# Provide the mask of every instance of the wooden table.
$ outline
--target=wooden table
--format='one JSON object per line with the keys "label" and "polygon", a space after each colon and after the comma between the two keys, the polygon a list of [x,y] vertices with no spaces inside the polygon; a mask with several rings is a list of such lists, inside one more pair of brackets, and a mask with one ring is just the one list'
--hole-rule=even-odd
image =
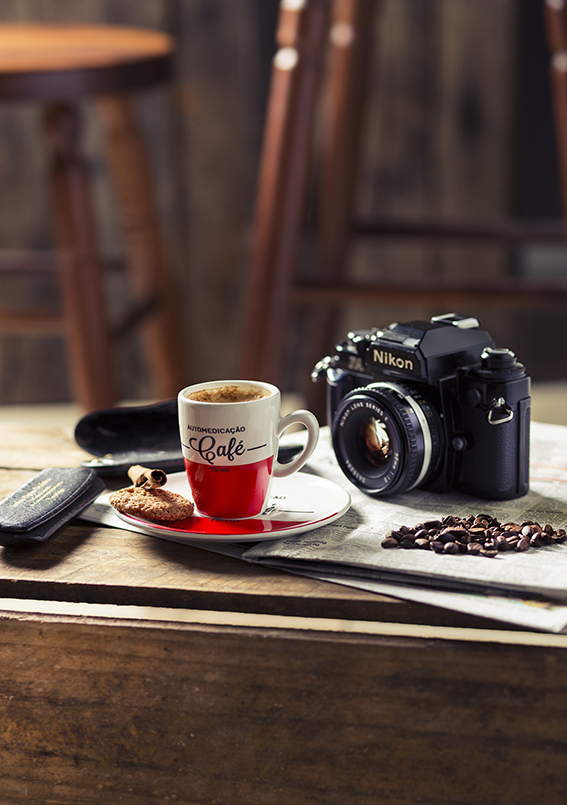
{"label": "wooden table", "polygon": [[[379,805],[426,803],[564,804],[567,800],[567,637],[501,629],[499,624],[261,568],[202,550],[75,520],[39,549],[0,549],[0,702],[2,708],[0,754],[0,803],[54,803],[187,803],[203,805],[296,805],[304,803]],[[0,434],[0,497],[8,494],[44,466],[75,466],[85,457],[64,430],[1,425]]]}

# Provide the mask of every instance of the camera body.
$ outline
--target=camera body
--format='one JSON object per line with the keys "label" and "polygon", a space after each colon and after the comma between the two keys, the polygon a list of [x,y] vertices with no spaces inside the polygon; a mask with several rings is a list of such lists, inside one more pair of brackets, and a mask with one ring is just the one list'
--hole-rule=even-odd
{"label": "camera body", "polygon": [[336,345],[335,354],[322,359],[311,373],[314,381],[325,378],[328,384],[328,416],[336,457],[345,475],[368,495],[384,496],[419,488],[440,492],[456,490],[481,498],[499,500],[514,499],[527,493],[529,484],[530,379],[512,351],[498,348],[478,320],[451,313],[423,321],[412,321],[379,329],[354,331]]}

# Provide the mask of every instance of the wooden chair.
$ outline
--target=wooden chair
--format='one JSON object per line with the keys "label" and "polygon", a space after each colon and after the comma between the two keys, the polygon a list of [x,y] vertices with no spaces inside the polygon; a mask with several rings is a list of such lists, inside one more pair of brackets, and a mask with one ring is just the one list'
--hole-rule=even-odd
{"label": "wooden chair", "polygon": [[[98,254],[97,233],[90,192],[88,170],[80,149],[81,124],[78,103],[84,99],[93,99],[105,125],[106,155],[119,209],[135,306],[129,318],[131,326],[143,320],[146,352],[151,368],[157,397],[172,397],[186,381],[168,260],[158,219],[148,157],[135,121],[131,94],[170,79],[174,44],[168,35],[156,31],[104,26],[58,26],[27,24],[1,24],[0,29],[0,101],[8,102],[31,100],[43,104],[43,129],[49,156],[49,180],[59,281],[62,293],[62,312],[52,315],[24,309],[0,309],[0,331],[23,333],[62,333],[67,339],[71,380],[76,398],[86,410],[108,407],[116,401],[113,360],[113,337],[108,320],[103,268]],[[9,270],[35,270],[33,262],[21,261],[15,266],[8,261],[2,265]]]}
{"label": "wooden chair", "polygon": [[[377,0],[282,0],[277,35],[279,50],[275,56],[259,174],[248,293],[245,308],[240,375],[282,383],[286,325],[292,304],[309,305],[313,337],[309,339],[313,365],[332,344],[329,328],[337,309],[348,303],[434,304],[438,309],[459,309],[475,307],[508,309],[567,306],[567,282],[534,283],[514,278],[466,281],[383,279],[375,283],[355,283],[345,278],[343,268],[350,241],[355,236],[414,238],[471,243],[498,241],[512,245],[522,240],[563,239],[564,229],[561,221],[536,222],[508,220],[492,225],[409,225],[392,220],[360,223],[353,220],[352,206],[372,26]],[[555,52],[553,70],[563,184],[567,205],[567,19],[563,0],[549,0],[546,7],[550,45]],[[324,89],[327,97],[326,117],[318,138],[322,143],[319,165],[313,279],[298,279],[296,268],[305,228],[306,201],[312,169],[311,156],[318,98]]]}

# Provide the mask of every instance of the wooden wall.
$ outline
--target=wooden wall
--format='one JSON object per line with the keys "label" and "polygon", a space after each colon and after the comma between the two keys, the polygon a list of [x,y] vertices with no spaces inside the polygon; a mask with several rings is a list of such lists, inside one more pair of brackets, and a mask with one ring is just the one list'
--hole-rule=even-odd
{"label": "wooden wall", "polygon": [[[188,359],[187,382],[233,375],[236,363],[256,175],[278,0],[2,0],[0,19],[115,23],[160,28],[176,35],[178,48],[174,87],[146,92],[139,100],[140,119],[149,144],[163,216],[181,297]],[[384,0],[378,19],[357,207],[360,214],[385,213],[418,218],[429,215],[487,220],[514,211],[516,129],[517,21],[519,0]],[[0,248],[49,248],[50,240],[42,177],[45,166],[38,128],[38,110],[32,103],[0,107]],[[410,245],[393,247],[365,242],[354,247],[350,269],[355,276],[402,270],[408,274],[495,273],[509,271],[510,255],[496,248],[426,248]],[[0,403],[63,400],[69,397],[62,345],[55,339],[41,341],[4,336],[0,340]],[[101,152],[98,122],[85,104],[85,143],[95,182],[95,194],[103,253],[110,265],[120,261],[121,243]],[[117,356],[123,398],[144,398],[152,393],[139,346],[134,342],[122,346]],[[354,308],[337,325],[337,336],[347,327],[386,324],[402,316],[429,315],[438,311],[406,311]],[[486,313],[484,323],[502,345],[515,347],[520,329],[514,317]],[[109,270],[108,282],[116,316],[124,304],[125,286],[120,271]],[[49,300],[56,292],[44,283],[20,291],[29,299]],[[14,281],[0,290],[0,303],[18,292]]]}

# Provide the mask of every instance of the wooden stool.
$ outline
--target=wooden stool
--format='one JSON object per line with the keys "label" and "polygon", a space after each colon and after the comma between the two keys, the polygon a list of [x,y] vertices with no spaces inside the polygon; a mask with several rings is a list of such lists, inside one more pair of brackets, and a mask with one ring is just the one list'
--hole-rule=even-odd
{"label": "wooden stool", "polygon": [[170,36],[156,31],[104,26],[68,26],[1,24],[0,29],[0,101],[36,100],[44,104],[43,128],[50,159],[49,177],[58,271],[62,295],[62,314],[54,316],[28,310],[1,310],[0,330],[11,332],[61,332],[67,339],[71,380],[76,398],[86,410],[108,407],[116,401],[113,364],[112,339],[107,316],[103,269],[98,255],[97,238],[87,167],[80,151],[81,124],[77,105],[80,100],[92,96],[105,124],[107,158],[122,224],[130,279],[137,308],[129,318],[135,323],[144,318],[145,349],[154,378],[156,397],[173,397],[186,381],[171,279],[158,219],[147,154],[135,122],[130,94],[167,80],[171,74],[173,42]]}
{"label": "wooden stool", "polygon": [[[313,325],[303,352],[311,351],[311,359],[304,362],[312,367],[332,346],[330,331],[337,309],[349,303],[435,304],[439,309],[457,309],[474,305],[501,309],[567,307],[567,283],[561,282],[534,283],[515,277],[486,281],[406,280],[396,277],[365,284],[351,282],[344,274],[344,263],[352,237],[359,235],[469,242],[502,242],[511,245],[523,240],[563,240],[565,227],[561,221],[538,222],[507,220],[490,225],[428,224],[421,226],[396,221],[356,222],[352,213],[366,75],[375,12],[379,4],[374,0],[281,0],[277,39],[279,49],[274,60],[257,191],[248,294],[246,301],[240,375],[281,384],[289,313],[292,303],[309,306]],[[563,179],[567,211],[567,49],[567,14],[563,0],[547,0],[547,22],[552,46],[563,49],[562,56],[554,59],[556,109],[559,113],[559,150],[565,166]],[[326,102],[324,124],[317,128],[320,151],[312,271],[309,279],[297,277],[297,266],[305,228],[306,203],[312,171],[312,155],[318,97],[325,91]]]}

